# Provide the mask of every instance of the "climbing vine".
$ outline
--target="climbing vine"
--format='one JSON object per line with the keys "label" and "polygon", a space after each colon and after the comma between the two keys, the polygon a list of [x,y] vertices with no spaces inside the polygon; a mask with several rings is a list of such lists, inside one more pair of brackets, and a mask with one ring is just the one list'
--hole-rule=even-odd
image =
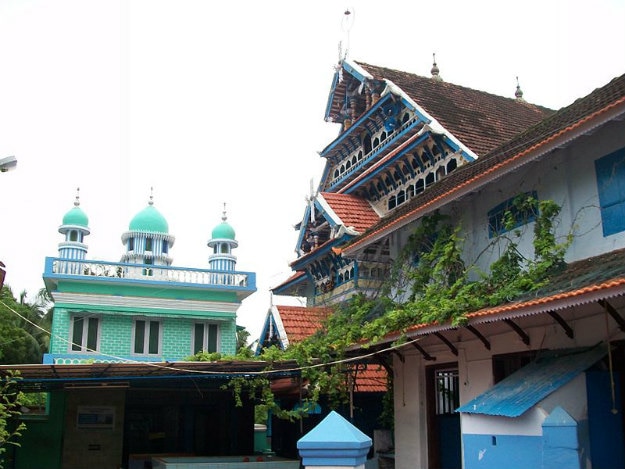
{"label": "climbing vine", "polygon": [[[416,324],[451,322],[457,326],[466,322],[466,314],[486,307],[498,305],[515,300],[546,285],[550,277],[565,266],[564,257],[573,239],[572,230],[561,241],[554,235],[561,207],[553,201],[537,199],[528,193],[515,198],[509,209],[503,215],[502,232],[492,239],[489,249],[500,249],[500,254],[487,273],[477,268],[477,259],[468,265],[464,256],[462,230],[460,224],[453,224],[450,217],[437,212],[421,219],[419,226],[413,231],[393,264],[387,281],[376,298],[369,298],[359,295],[336,307],[317,333],[283,351],[274,346],[265,349],[258,358],[272,363],[278,360],[295,360],[302,369],[302,379],[308,383],[308,393],[303,396],[303,404],[297,412],[280,409],[269,388],[269,381],[264,378],[233,380],[229,386],[239,395],[245,390],[275,414],[290,419],[301,416],[307,405],[314,406],[322,395],[330,400],[331,405],[336,406],[346,401],[348,388],[348,366],[342,362],[348,348],[357,343],[364,347],[379,340],[392,332],[401,332]],[[533,257],[525,257],[519,248],[523,225],[534,220]]]}

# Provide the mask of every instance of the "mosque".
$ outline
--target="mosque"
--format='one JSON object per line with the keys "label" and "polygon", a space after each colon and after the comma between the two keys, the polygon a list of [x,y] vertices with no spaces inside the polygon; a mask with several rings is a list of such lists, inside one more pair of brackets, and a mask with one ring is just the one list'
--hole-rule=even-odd
{"label": "mosque", "polygon": [[90,233],[88,217],[80,206],[78,193],[73,207],[66,213],[58,230],[65,238],[58,244],[58,258],[46,258],[44,282],[55,304],[49,353],[44,358],[45,364],[75,364],[89,362],[164,361],[178,361],[202,351],[232,355],[236,354],[236,314],[241,302],[255,291],[255,273],[235,271],[237,258],[232,252],[238,245],[233,227],[227,222],[225,206],[221,222],[213,230],[207,244],[211,251],[208,257],[208,269],[173,267],[171,251],[176,239],[169,231],[168,221],[155,206],[152,194],[147,206],[133,217],[121,238],[125,251],[118,262],[87,259],[88,247],[84,240]]}

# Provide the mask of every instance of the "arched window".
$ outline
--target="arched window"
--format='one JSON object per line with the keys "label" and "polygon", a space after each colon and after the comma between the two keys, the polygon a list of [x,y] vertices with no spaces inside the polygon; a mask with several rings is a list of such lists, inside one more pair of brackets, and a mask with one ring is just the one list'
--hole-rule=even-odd
{"label": "arched window", "polygon": [[402,189],[397,195],[396,204],[399,205],[400,205],[405,202],[405,193]]}
{"label": "arched window", "polygon": [[397,204],[397,200],[396,200],[395,196],[391,196],[388,201],[388,209],[390,210],[395,208]]}
{"label": "arched window", "polygon": [[451,172],[457,168],[457,162],[455,158],[453,158],[448,162],[447,167],[447,174],[451,173]]}
{"label": "arched window", "polygon": [[370,153],[372,149],[372,145],[371,136],[368,132],[364,137],[363,140],[364,154],[366,155]]}
{"label": "arched window", "polygon": [[424,191],[424,181],[422,177],[421,179],[417,180],[416,184],[415,185],[415,194],[418,194]]}
{"label": "arched window", "polygon": [[435,182],[435,176],[433,172],[431,172],[426,175],[425,182],[426,188]]}

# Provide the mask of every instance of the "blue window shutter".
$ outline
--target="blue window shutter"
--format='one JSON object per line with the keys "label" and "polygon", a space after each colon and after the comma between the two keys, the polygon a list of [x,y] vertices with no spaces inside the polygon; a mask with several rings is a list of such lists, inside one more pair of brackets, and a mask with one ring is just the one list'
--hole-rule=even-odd
{"label": "blue window shutter", "polygon": [[625,147],[595,161],[595,165],[599,200],[601,208],[601,212],[603,231],[603,236],[608,236],[625,230]]}

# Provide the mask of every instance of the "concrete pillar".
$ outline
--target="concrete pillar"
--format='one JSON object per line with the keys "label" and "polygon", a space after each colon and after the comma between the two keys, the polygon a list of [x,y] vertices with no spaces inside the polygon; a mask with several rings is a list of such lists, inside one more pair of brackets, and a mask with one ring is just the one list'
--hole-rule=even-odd
{"label": "concrete pillar", "polygon": [[543,460],[542,469],[581,469],[579,449],[579,441],[577,429],[577,422],[562,408],[557,406],[545,420],[542,425],[543,429]]}
{"label": "concrete pillar", "polygon": [[320,423],[297,442],[297,446],[303,465],[307,468],[322,468],[329,469],[339,467],[348,467],[356,469],[364,469],[367,455],[372,444],[372,440],[339,414],[333,411],[327,416]]}

